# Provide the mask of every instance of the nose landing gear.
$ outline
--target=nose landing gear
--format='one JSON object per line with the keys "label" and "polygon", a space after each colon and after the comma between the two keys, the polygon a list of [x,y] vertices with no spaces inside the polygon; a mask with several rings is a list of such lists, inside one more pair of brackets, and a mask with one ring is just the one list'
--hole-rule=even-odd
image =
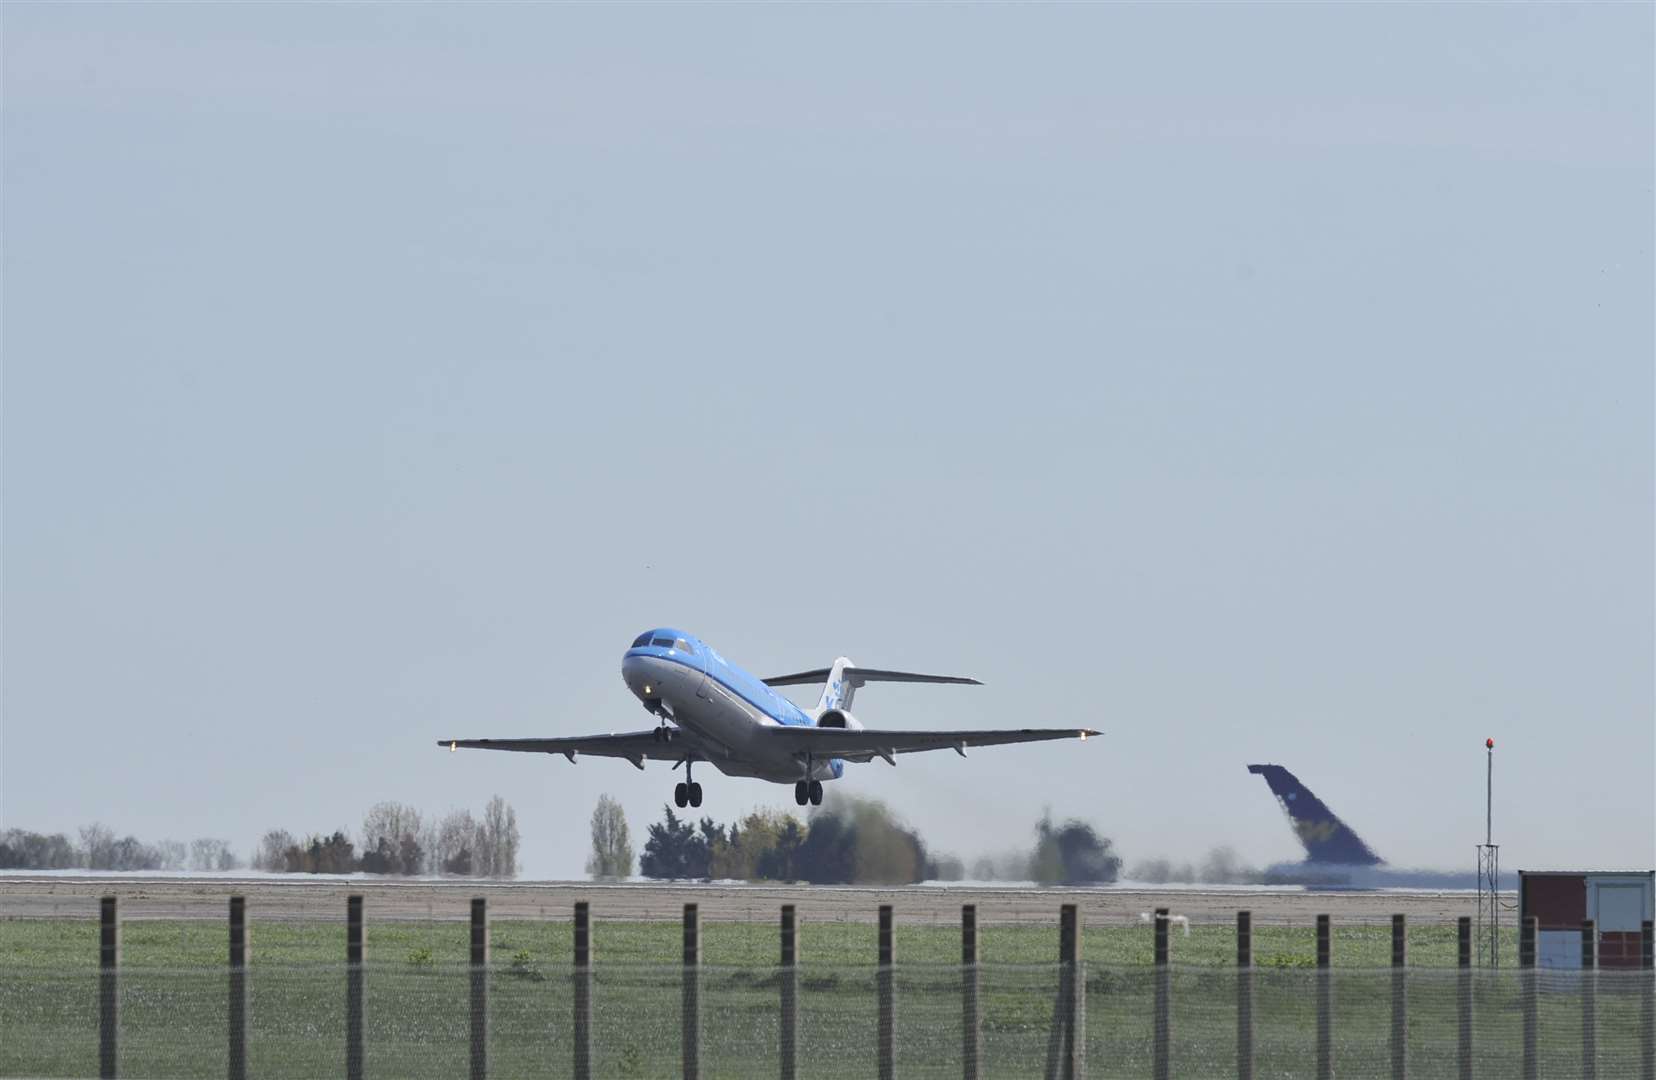
{"label": "nose landing gear", "polygon": [[651,698],[644,701],[645,710],[658,718],[659,722],[657,727],[652,731],[652,739],[659,743],[668,743],[674,740],[675,730],[669,723],[672,719],[671,711],[667,708],[660,698]]}

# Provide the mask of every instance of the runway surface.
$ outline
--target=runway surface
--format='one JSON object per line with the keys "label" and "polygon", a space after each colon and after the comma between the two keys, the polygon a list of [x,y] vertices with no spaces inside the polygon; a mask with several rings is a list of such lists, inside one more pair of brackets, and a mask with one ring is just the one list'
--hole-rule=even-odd
{"label": "runway surface", "polygon": [[878,887],[711,883],[617,884],[321,877],[309,875],[158,877],[135,875],[37,875],[0,873],[0,918],[96,918],[99,896],[119,896],[123,918],[223,919],[229,895],[246,896],[251,916],[275,920],[343,920],[348,894],[362,893],[371,919],[401,921],[465,919],[470,897],[486,896],[493,919],[568,919],[576,900],[589,901],[595,920],[677,920],[685,903],[698,903],[703,920],[774,922],[781,904],[794,903],[801,918],[819,921],[874,922],[880,904],[893,904],[899,922],[957,924],[962,904],[976,903],[981,925],[1034,925],[1056,923],[1060,904],[1077,903],[1086,926],[1138,922],[1140,914],[1162,906],[1197,923],[1231,923],[1239,909],[1251,910],[1255,923],[1308,925],[1325,912],[1338,924],[1380,923],[1401,912],[1413,923],[1439,924],[1475,914],[1476,894],[1462,891],[1310,891],[1250,888],[1046,888],[937,885]]}

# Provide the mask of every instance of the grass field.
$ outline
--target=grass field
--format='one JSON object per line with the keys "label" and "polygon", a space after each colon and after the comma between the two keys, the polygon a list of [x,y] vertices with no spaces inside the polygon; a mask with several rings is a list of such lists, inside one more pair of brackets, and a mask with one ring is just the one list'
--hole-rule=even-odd
{"label": "grass field", "polygon": [[[122,1075],[223,1076],[227,1066],[227,930],[218,922],[133,920],[124,924],[121,988]],[[467,925],[459,922],[371,923],[366,981],[369,1074],[446,1077],[465,1073],[469,1053]],[[78,1076],[97,1073],[97,926],[86,920],[0,920],[0,1075]],[[339,1073],[345,1052],[342,923],[256,923],[252,925],[250,1067],[255,1076],[309,1076]],[[678,923],[598,923],[594,924],[594,1054],[597,1076],[666,1077],[680,1071],[682,978]],[[565,1076],[571,1074],[573,991],[570,923],[498,921],[493,924],[489,1046],[494,1076]],[[873,925],[806,922],[801,929],[798,1015],[801,1073],[806,1076],[872,1076],[878,1019]],[[776,927],[768,923],[710,923],[703,927],[702,1070],[710,1077],[776,1076],[780,1028]],[[987,927],[980,932],[982,1045],[985,1076],[1038,1076],[1046,1064],[1058,985],[1056,927]],[[1092,1077],[1147,1077],[1151,1074],[1156,970],[1149,965],[1151,931],[1134,926],[1092,927],[1085,936],[1085,1045]],[[899,926],[896,1016],[899,1076],[959,1076],[963,1010],[958,930],[943,926]],[[1173,934],[1176,966],[1167,977],[1173,1076],[1234,1076],[1238,979],[1229,927]],[[1261,968],[1253,977],[1257,1076],[1314,1075],[1317,987],[1312,930],[1261,927],[1254,942]],[[1330,987],[1336,1074],[1344,1078],[1387,1075],[1392,992],[1388,927],[1338,929]],[[1452,926],[1412,929],[1408,1006],[1411,1077],[1454,1075],[1458,1001]],[[1474,980],[1478,1077],[1517,1076],[1522,1043],[1520,983],[1509,971]],[[1582,1006],[1578,978],[1547,975],[1537,1005],[1544,1076],[1579,1074]],[[1636,1075],[1642,982],[1617,976],[1602,980],[1598,999],[1600,1076]]]}
{"label": "grass field", "polygon": [[[187,968],[223,966],[228,954],[228,930],[225,922],[201,920],[128,920],[123,925],[123,965],[130,968]],[[97,923],[88,920],[0,919],[0,956],[7,967],[94,968],[97,962]],[[369,922],[368,957],[375,962],[467,963],[469,926],[455,921]],[[339,964],[345,957],[345,926],[339,922],[267,922],[251,921],[252,965]],[[595,962],[607,965],[671,965],[682,955],[679,922],[595,922],[592,933]],[[702,930],[703,962],[716,966],[765,968],[779,961],[779,932],[773,923],[708,922]],[[497,965],[525,953],[527,962],[555,965],[571,962],[572,923],[496,920],[491,925],[492,954]],[[875,962],[877,941],[874,924],[815,922],[800,923],[801,965],[852,966]],[[990,926],[979,930],[980,960],[993,964],[1050,964],[1058,959],[1058,929],[1050,926]],[[1094,965],[1151,965],[1153,936],[1149,926],[1085,927],[1082,956]],[[1260,926],[1254,929],[1254,960],[1258,968],[1314,967],[1316,933],[1312,927]],[[960,930],[947,925],[897,925],[896,954],[902,964],[946,965],[960,962]],[[1171,935],[1173,960],[1180,965],[1224,968],[1235,964],[1235,934],[1230,926],[1194,926],[1187,937],[1175,926]],[[1369,925],[1334,928],[1333,962],[1339,968],[1380,968],[1390,964],[1390,927]],[[1409,928],[1410,963],[1419,967],[1453,967],[1457,959],[1455,927],[1427,924]],[[1515,956],[1516,933],[1509,933],[1504,949]]]}

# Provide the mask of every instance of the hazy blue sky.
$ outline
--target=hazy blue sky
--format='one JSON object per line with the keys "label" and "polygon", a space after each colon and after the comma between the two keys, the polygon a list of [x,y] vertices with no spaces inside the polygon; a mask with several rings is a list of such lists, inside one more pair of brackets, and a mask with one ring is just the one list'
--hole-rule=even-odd
{"label": "hazy blue sky", "polygon": [[[96,819],[147,838],[223,835],[245,854],[264,829],[355,829],[369,803],[391,797],[437,812],[503,794],[518,808],[529,875],[579,876],[597,795],[616,794],[641,835],[678,778],[663,766],[437,751],[438,736],[576,735],[649,725],[619,678],[621,652],[641,628],[681,624],[760,675],[830,662],[977,675],[985,688],[870,687],[856,704],[870,726],[1095,725],[1103,741],[908,758],[849,770],[843,788],[885,799],[940,849],[969,856],[1023,844],[1043,806],[1096,823],[1129,859],[1230,845],[1260,864],[1299,854],[1251,760],[1290,765],[1392,861],[1469,867],[1483,828],[1483,738],[1499,740],[1496,832],[1512,869],[1653,863],[1653,632],[1653,9],[1650,5],[813,6],[9,5],[4,5],[4,728],[0,824],[58,831]],[[791,790],[706,772],[706,813],[792,806]]]}

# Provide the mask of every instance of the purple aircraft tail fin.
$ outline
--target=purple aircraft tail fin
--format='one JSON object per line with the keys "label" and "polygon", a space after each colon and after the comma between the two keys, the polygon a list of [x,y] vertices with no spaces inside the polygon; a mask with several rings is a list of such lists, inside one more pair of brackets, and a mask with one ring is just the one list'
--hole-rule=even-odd
{"label": "purple aircraft tail fin", "polygon": [[1251,764],[1248,772],[1262,775],[1289,818],[1293,829],[1306,851],[1309,862],[1348,865],[1375,865],[1383,861],[1309,789],[1284,767],[1273,764]]}

